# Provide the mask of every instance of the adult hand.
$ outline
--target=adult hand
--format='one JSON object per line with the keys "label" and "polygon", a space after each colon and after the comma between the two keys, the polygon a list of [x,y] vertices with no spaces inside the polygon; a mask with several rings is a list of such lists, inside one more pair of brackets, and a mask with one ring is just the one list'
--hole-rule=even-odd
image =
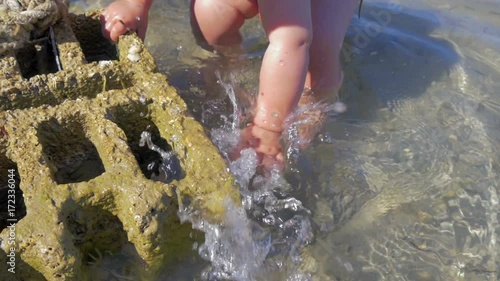
{"label": "adult hand", "polygon": [[132,0],[117,0],[109,5],[101,14],[100,18],[101,22],[101,27],[103,35],[108,39],[117,42],[120,35],[124,34],[127,32],[136,32],[138,36],[141,40],[144,40],[146,34],[148,22],[148,14],[151,1],[145,1],[145,3],[141,3],[140,1]]}

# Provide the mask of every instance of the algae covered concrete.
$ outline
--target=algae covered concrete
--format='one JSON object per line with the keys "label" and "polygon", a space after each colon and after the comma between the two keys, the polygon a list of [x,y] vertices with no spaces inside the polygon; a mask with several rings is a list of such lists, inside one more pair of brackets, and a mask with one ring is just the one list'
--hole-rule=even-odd
{"label": "algae covered concrete", "polygon": [[[49,48],[38,41],[32,46],[9,50],[0,55],[0,62],[6,71],[0,78],[0,155],[2,174],[11,168],[16,174],[16,213],[15,238],[16,274],[8,273],[5,267],[11,247],[8,243],[11,229],[2,224],[0,259],[0,280],[89,280],[87,268],[90,253],[110,251],[116,253],[124,244],[131,244],[144,263],[143,271],[151,277],[168,261],[182,257],[182,250],[190,247],[188,234],[192,231],[190,224],[181,224],[177,216],[178,204],[187,202],[208,220],[216,221],[223,217],[225,200],[240,202],[238,190],[219,152],[207,137],[202,126],[189,116],[185,103],[168,83],[165,76],[156,72],[155,62],[140,40],[133,34],[122,36],[116,47],[101,37],[97,11],[83,15],[71,15],[61,18],[53,27],[63,70],[53,71],[54,61],[44,61],[43,48]],[[182,170],[182,177],[166,183],[151,180],[146,177],[148,154],[138,143],[141,131],[150,131],[155,141],[174,151]],[[0,192],[6,194],[8,177],[1,175]],[[0,210],[1,218],[5,218],[6,210]]]}

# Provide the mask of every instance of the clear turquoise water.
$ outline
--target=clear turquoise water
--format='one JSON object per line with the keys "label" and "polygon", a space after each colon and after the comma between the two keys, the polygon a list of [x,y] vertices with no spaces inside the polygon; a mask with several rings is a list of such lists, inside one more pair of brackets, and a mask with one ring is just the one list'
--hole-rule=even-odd
{"label": "clear turquoise water", "polygon": [[[406,0],[389,2],[365,1],[361,19],[354,18],[346,38],[343,56],[345,80],[340,96],[348,109],[347,113],[329,118],[321,133],[306,150],[300,152],[298,160],[288,166],[285,177],[289,185],[284,198],[297,198],[311,213],[301,210],[274,213],[274,225],[253,207],[247,217],[271,233],[270,249],[260,274],[237,278],[241,280],[309,280],[289,257],[295,241],[306,243],[307,255],[316,260],[315,279],[323,280],[500,280],[500,249],[498,245],[500,208],[498,204],[500,155],[500,2],[496,0],[468,1]],[[194,116],[210,131],[215,143],[224,137],[221,130],[232,117],[233,109],[225,85],[235,90],[241,108],[246,106],[249,94],[256,90],[260,60],[266,48],[266,40],[257,19],[250,21],[244,28],[246,54],[237,61],[229,63],[202,50],[196,45],[189,26],[189,1],[161,0],[154,3],[146,43],[157,60],[160,69],[188,103]],[[203,261],[194,250],[191,259],[172,266],[161,280],[201,280],[203,268],[211,263]],[[75,11],[103,6],[108,2],[73,2]],[[238,266],[255,263],[254,256],[239,256],[244,261]],[[294,223],[288,231],[286,224],[299,216],[300,227]],[[298,230],[310,230],[315,235],[295,234]],[[267,268],[285,262],[280,270]],[[260,241],[254,231],[249,234],[254,241]],[[232,233],[213,241],[228,240]]]}

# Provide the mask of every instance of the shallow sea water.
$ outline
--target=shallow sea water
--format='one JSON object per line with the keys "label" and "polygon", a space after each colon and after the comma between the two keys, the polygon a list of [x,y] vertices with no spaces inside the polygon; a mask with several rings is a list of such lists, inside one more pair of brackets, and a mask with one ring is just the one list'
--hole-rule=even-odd
{"label": "shallow sea water", "polygon": [[[224,277],[242,280],[320,280],[500,280],[500,234],[499,179],[500,159],[500,0],[464,1],[421,0],[420,1],[365,1],[361,19],[354,17],[344,45],[343,60],[345,78],[340,98],[347,106],[347,113],[331,116],[318,136],[306,150],[295,151],[283,177],[275,175],[266,185],[255,178],[251,152],[245,158],[231,166],[241,183],[246,212],[232,208],[229,230],[192,222],[207,233],[206,245],[196,245],[190,260],[171,267],[160,280],[216,280]],[[146,44],[156,59],[160,69],[188,103],[193,114],[211,134],[212,139],[226,153],[234,133],[234,118],[244,118],[258,83],[258,73],[267,42],[257,19],[249,21],[243,28],[245,54],[230,62],[203,50],[195,44],[189,24],[189,0],[158,0],[153,4]],[[100,7],[110,2],[74,1],[72,10],[76,11]],[[222,242],[230,253],[255,250],[252,254],[232,255],[212,246]],[[237,101],[239,115],[235,117],[232,99]],[[314,259],[313,266],[301,264]],[[210,270],[203,270],[211,264],[215,267]]]}

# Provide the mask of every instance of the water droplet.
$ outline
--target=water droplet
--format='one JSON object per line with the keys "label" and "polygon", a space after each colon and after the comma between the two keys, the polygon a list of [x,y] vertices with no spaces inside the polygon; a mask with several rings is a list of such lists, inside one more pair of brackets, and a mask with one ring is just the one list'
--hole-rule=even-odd
{"label": "water droplet", "polygon": [[297,211],[299,208],[299,204],[296,202],[292,202],[288,203],[285,203],[284,208],[287,209],[291,209],[293,211]]}
{"label": "water droplet", "polygon": [[321,134],[318,136],[320,141],[324,143],[333,143],[334,141],[334,140],[331,136],[330,134],[326,133],[322,134]]}
{"label": "water droplet", "polygon": [[137,16],[136,19],[137,21],[141,21],[141,17],[139,16]]}
{"label": "water droplet", "polygon": [[180,51],[181,50],[183,49],[183,46],[181,45],[176,48],[176,49]]}
{"label": "water droplet", "polygon": [[274,225],[275,223],[275,217],[273,215],[270,215],[266,216],[264,219],[263,217],[263,222],[269,225]]}
{"label": "water droplet", "polygon": [[279,116],[280,115],[276,112],[272,112],[274,113],[271,113],[271,116],[275,118],[278,118]]}
{"label": "water droplet", "polygon": [[153,161],[152,163],[148,164],[147,169],[148,170],[150,171],[154,168],[155,164]]}
{"label": "water droplet", "polygon": [[221,84],[221,81],[219,80],[216,81],[217,84]]}
{"label": "water droplet", "polygon": [[344,113],[347,109],[347,105],[346,107],[345,103],[341,102],[336,102],[333,104],[333,108],[334,112],[339,113]]}
{"label": "water droplet", "polygon": [[142,94],[139,99],[139,100],[141,104],[145,104],[146,102],[146,96],[143,94]]}

